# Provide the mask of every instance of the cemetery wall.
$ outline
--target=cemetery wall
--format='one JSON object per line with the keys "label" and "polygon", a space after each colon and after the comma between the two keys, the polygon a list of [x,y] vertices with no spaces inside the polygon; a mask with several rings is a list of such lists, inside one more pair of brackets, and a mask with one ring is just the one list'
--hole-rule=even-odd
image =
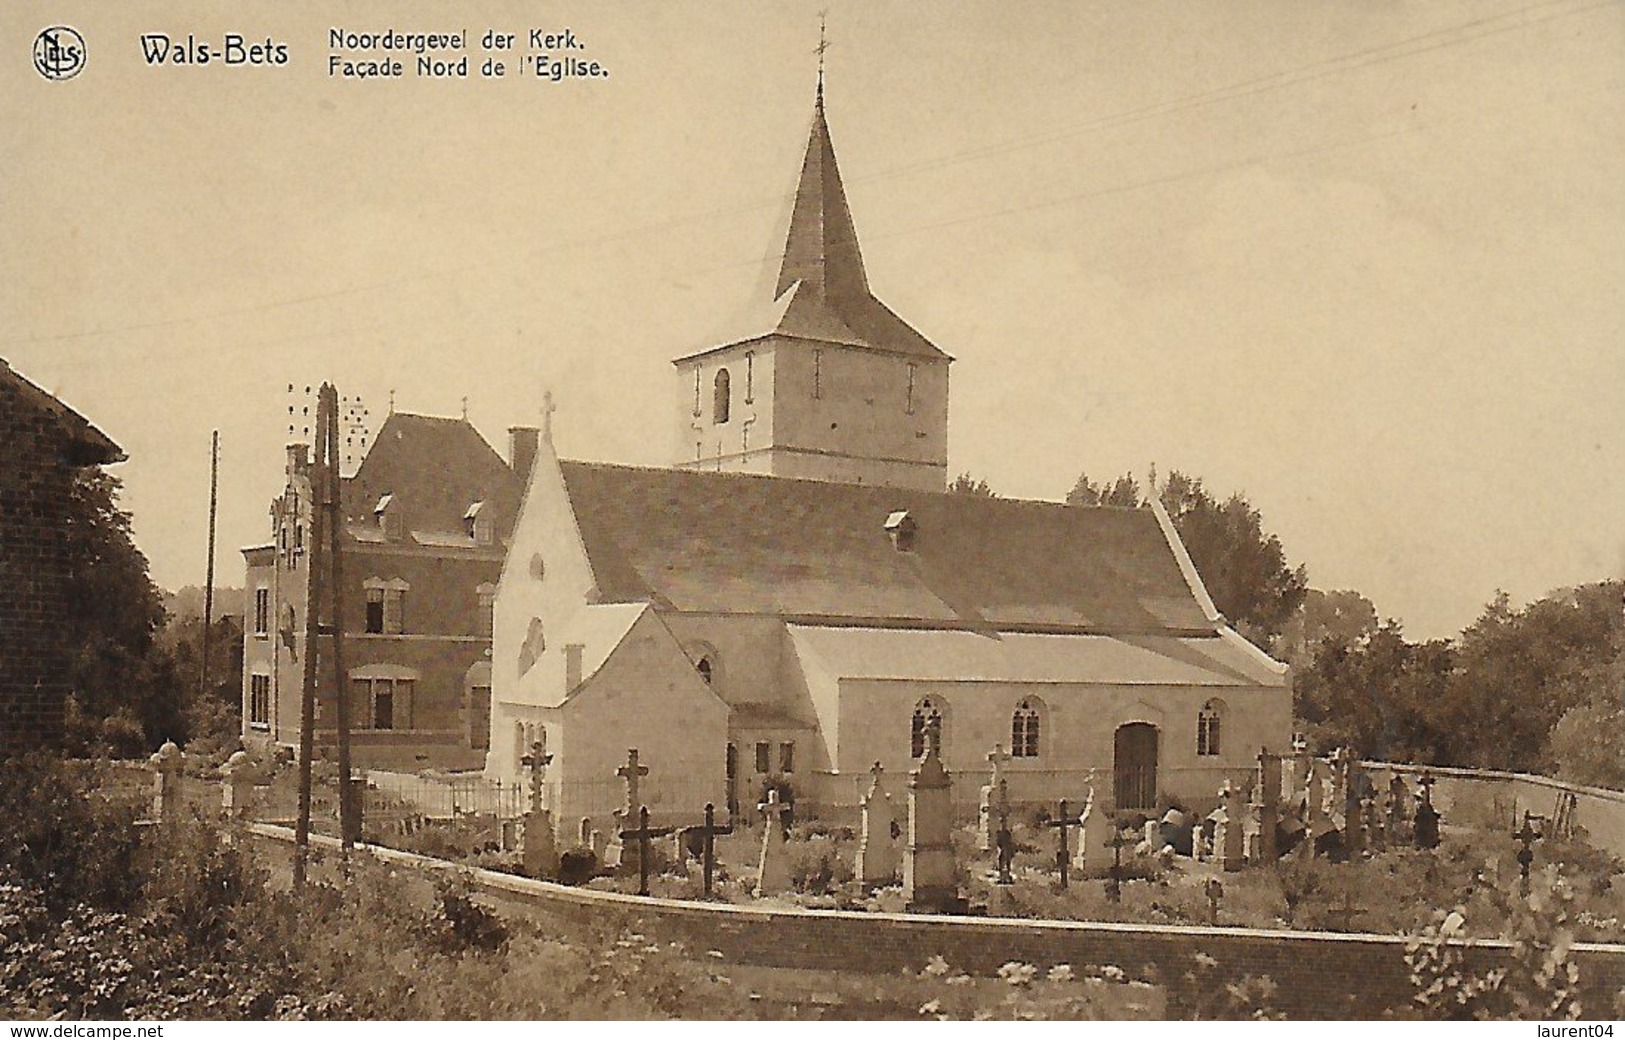
{"label": "cemetery wall", "polygon": [[1526,810],[1553,819],[1562,793],[1574,796],[1574,822],[1583,830],[1590,845],[1625,857],[1625,792],[1587,787],[1530,774],[1375,762],[1365,762],[1365,769],[1402,773],[1414,790],[1414,782],[1425,770],[1436,779],[1431,798],[1447,823],[1454,817],[1492,822],[1495,817],[1506,819],[1509,830]]}
{"label": "cemetery wall", "polygon": [[[1058,964],[1116,966],[1134,977],[1183,978],[1199,952],[1217,960],[1216,976],[1226,982],[1244,975],[1268,975],[1278,986],[1273,1004],[1294,1019],[1369,1019],[1410,1003],[1413,992],[1403,958],[1405,939],[1389,936],[850,912],[776,910],[724,904],[703,904],[579,889],[488,871],[473,871],[474,885],[494,903],[556,920],[622,925],[661,941],[682,941],[702,957],[716,950],[724,961],[757,965],[890,974],[901,970],[920,971],[931,957],[941,954],[954,968],[987,975],[1012,959],[1046,967]],[[1625,945],[1577,944],[1572,953],[1580,967],[1586,1007],[1607,1013],[1615,993],[1625,986]],[[1469,970],[1484,970],[1506,961],[1507,943],[1485,942],[1464,947]],[[386,862],[423,868],[448,867],[443,861],[376,847],[372,851]],[[252,825],[258,839],[286,845],[293,837],[288,828]],[[1179,1015],[1179,992],[1170,992],[1170,1014]],[[334,846],[335,840],[314,835],[312,840]]]}

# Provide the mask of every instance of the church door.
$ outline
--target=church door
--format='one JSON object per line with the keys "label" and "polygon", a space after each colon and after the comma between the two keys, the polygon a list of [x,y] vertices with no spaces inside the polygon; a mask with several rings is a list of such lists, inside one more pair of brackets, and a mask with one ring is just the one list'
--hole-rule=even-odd
{"label": "church door", "polygon": [[1158,730],[1150,724],[1137,722],[1121,726],[1116,731],[1114,743],[1114,805],[1117,810],[1144,810],[1155,808],[1157,792]]}

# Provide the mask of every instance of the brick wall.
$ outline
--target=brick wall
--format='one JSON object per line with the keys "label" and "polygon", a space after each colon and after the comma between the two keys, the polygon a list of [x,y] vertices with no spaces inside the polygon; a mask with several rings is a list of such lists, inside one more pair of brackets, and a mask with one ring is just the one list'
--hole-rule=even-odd
{"label": "brick wall", "polygon": [[72,653],[64,588],[71,571],[64,526],[69,496],[76,470],[63,456],[65,445],[59,419],[33,405],[10,380],[0,379],[0,443],[6,446],[6,461],[0,468],[0,757],[41,745],[54,747],[61,743],[63,703],[69,690],[68,675]]}
{"label": "brick wall", "polygon": [[[1268,975],[1278,985],[1274,1005],[1293,1019],[1372,1019],[1409,1004],[1412,994],[1403,957],[1405,940],[1388,936],[961,917],[938,917],[829,911],[779,911],[740,906],[671,901],[572,888],[489,871],[474,871],[474,883],[489,900],[535,915],[570,921],[622,924],[663,941],[680,940],[699,951],[717,951],[735,963],[890,974],[902,970],[919,971],[934,954],[973,974],[990,974],[1010,959],[1036,964],[1115,965],[1134,976],[1178,977],[1191,969],[1198,951],[1216,959],[1223,976]],[[1625,980],[1625,945],[1578,944],[1572,952],[1581,969],[1585,1007],[1606,1015]],[[1505,961],[1508,944],[1485,942],[1465,947],[1468,968],[1481,971]],[[441,861],[376,847],[370,851],[387,862],[426,868],[448,866]],[[293,835],[288,829],[256,824],[252,830],[262,840],[287,844]]]}

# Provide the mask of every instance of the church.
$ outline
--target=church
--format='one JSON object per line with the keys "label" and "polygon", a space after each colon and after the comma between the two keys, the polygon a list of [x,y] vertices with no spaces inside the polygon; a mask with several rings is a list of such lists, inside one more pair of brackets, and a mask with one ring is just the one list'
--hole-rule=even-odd
{"label": "church", "polygon": [[705,803],[747,814],[770,785],[794,800],[798,814],[849,819],[880,766],[883,788],[901,799],[908,770],[933,738],[969,813],[996,757],[1018,803],[1095,797],[1107,809],[1153,811],[1161,805],[1210,806],[1224,780],[1245,781],[1262,749],[1289,750],[1292,702],[1285,667],[1239,636],[1217,612],[1162,506],[1128,509],[980,497],[946,490],[950,357],[873,295],[832,145],[820,87],[772,291],[734,336],[676,358],[675,412],[683,450],[669,469],[559,460],[544,430],[496,593],[492,666],[492,728],[486,775],[517,783],[536,744],[545,753],[544,798],[567,836],[585,819],[607,833],[626,792],[617,772],[638,749],[642,800],[658,822],[695,822]]}

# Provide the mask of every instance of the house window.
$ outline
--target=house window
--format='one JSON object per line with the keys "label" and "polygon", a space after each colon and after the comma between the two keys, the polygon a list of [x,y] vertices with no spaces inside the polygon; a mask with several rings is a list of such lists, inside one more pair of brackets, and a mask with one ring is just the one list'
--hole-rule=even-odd
{"label": "house window", "polygon": [[794,770],[794,741],[784,741],[779,744],[779,771],[783,774],[791,774]]}
{"label": "house window", "polygon": [[771,770],[771,760],[770,756],[771,746],[768,741],[760,741],[755,744],[755,771],[759,774],[768,774]]}
{"label": "house window", "polygon": [[820,399],[822,395],[821,376],[821,368],[822,350],[814,349],[812,353],[813,359],[813,384],[812,395],[814,399]]}
{"label": "house window", "polygon": [[487,582],[477,587],[476,591],[478,602],[478,633],[485,638],[492,637],[494,626],[494,609],[495,587]]}
{"label": "house window", "polygon": [[753,380],[754,352],[746,352],[745,356],[746,366],[746,372],[745,403],[750,404],[754,402]]}
{"label": "house window", "polygon": [[414,680],[405,678],[361,678],[352,680],[353,695],[358,704],[366,707],[364,719],[368,720],[371,730],[411,729]]}
{"label": "house window", "polygon": [[1197,745],[1196,752],[1198,756],[1217,756],[1221,754],[1221,726],[1223,711],[1222,701],[1210,700],[1204,705],[1199,714],[1197,728]]}
{"label": "house window", "polygon": [[906,413],[912,415],[915,411],[915,390],[917,367],[914,363],[909,363],[907,369]]}
{"label": "house window", "polygon": [[381,588],[370,588],[366,590],[367,599],[366,610],[366,633],[379,634],[384,631],[385,597],[385,590]]}
{"label": "house window", "polygon": [[257,636],[264,637],[268,636],[269,632],[270,597],[268,588],[258,586],[255,591],[254,624],[254,631]]}
{"label": "house window", "polygon": [[249,722],[252,729],[269,729],[270,709],[271,677],[267,674],[252,674],[250,684],[249,709]]}
{"label": "house window", "polygon": [[1023,700],[1017,707],[1012,717],[1011,757],[1024,758],[1034,758],[1039,756],[1040,722],[1040,713],[1032,700]]}
{"label": "house window", "polygon": [[725,424],[730,421],[731,407],[731,383],[728,369],[718,369],[714,381],[713,416],[713,424]]}
{"label": "house window", "polygon": [[940,704],[929,697],[921,700],[914,710],[911,722],[911,734],[910,753],[912,758],[922,758],[926,752],[928,732],[937,745],[940,754],[943,729],[943,712]]}

